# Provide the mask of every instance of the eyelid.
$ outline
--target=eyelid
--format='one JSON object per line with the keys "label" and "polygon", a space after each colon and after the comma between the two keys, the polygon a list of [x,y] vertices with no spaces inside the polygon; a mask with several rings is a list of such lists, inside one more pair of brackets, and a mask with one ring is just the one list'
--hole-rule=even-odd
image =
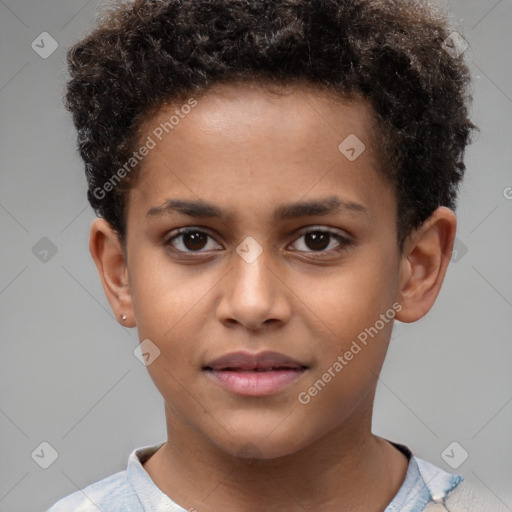
{"label": "eyelid", "polygon": [[[221,245],[211,233],[209,229],[203,226],[193,225],[195,226],[186,226],[179,228],[174,229],[167,233],[164,237],[162,242],[164,246],[171,246],[171,242],[172,240],[190,232],[198,232],[206,234],[210,238],[216,242],[217,244]],[[198,254],[207,253],[211,251],[181,251],[174,248],[174,251],[179,254]]]}
{"label": "eyelid", "polygon": [[[334,252],[339,252],[346,248],[353,243],[352,237],[344,231],[341,233],[339,229],[329,227],[322,225],[309,225],[301,229],[296,233],[295,237],[291,243],[295,242],[307,233],[314,232],[319,232],[328,233],[338,240],[340,246],[334,249],[319,251],[296,251],[302,253],[315,254],[319,256],[323,254],[331,254]],[[164,236],[163,243],[164,246],[172,246],[171,242],[172,240],[190,232],[200,232],[205,234],[217,243],[215,236],[213,236],[208,227],[196,226],[187,226],[172,230]],[[211,252],[202,250],[196,251],[183,251],[173,248],[175,253],[182,254],[207,254]]]}
{"label": "eyelid", "polygon": [[344,231],[340,232],[340,230],[336,228],[332,228],[322,225],[311,225],[303,228],[298,232],[292,243],[294,243],[307,233],[316,232],[320,232],[329,234],[337,240],[339,244],[336,248],[328,250],[316,251],[298,251],[296,252],[312,255],[316,257],[322,257],[322,255],[331,255],[334,253],[339,253],[347,250],[354,244],[353,237]]}
{"label": "eyelid", "polygon": [[297,236],[301,236],[309,232],[319,231],[328,233],[339,236],[347,240],[347,241],[352,239],[351,235],[344,231],[337,228],[333,228],[323,225],[310,225],[305,227],[298,231]]}

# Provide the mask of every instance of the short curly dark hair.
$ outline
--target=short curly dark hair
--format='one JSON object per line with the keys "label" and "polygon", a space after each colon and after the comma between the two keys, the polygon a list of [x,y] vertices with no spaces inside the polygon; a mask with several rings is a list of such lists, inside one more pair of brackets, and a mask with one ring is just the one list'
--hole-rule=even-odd
{"label": "short curly dark hair", "polygon": [[126,195],[138,174],[134,172],[101,198],[93,192],[113,178],[114,172],[125,165],[136,147],[142,125],[164,105],[191,95],[205,94],[216,83],[252,82],[281,84],[306,83],[345,98],[360,97],[373,107],[377,127],[374,141],[381,174],[394,183],[397,200],[397,231],[400,250],[407,235],[429,217],[438,206],[446,206],[454,210],[458,186],[465,170],[464,153],[475,125],[468,119],[470,73],[462,57],[448,51],[445,42],[452,34],[449,21],[436,7],[416,0],[136,0],[112,7],[89,35],[69,49],[67,56],[70,75],[65,100],[78,132],[78,149],[84,161],[88,185],[88,200],[98,215],[105,218],[118,233],[124,245],[126,232]]}

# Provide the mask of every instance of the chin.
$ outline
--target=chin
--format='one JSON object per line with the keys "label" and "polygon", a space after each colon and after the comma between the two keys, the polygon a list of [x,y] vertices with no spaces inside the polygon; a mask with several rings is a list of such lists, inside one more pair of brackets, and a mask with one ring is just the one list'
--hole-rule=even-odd
{"label": "chin", "polygon": [[238,432],[244,432],[244,436],[238,435],[220,440],[215,442],[216,446],[226,453],[233,456],[243,459],[252,460],[256,459],[263,460],[268,460],[291,455],[310,445],[313,441],[309,442],[304,436],[304,431],[299,429],[295,432],[283,429],[278,432],[272,432],[272,429],[262,429],[255,432],[254,429],[245,429]]}

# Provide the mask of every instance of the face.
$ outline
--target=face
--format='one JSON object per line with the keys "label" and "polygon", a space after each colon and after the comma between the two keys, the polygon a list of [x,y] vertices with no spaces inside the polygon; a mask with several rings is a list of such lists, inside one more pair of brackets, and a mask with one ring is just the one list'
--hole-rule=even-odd
{"label": "face", "polygon": [[[372,112],[361,102],[335,103],[317,89],[291,88],[279,97],[257,87],[220,86],[198,100],[194,108],[181,108],[179,121],[168,135],[161,127],[176,112],[176,106],[166,108],[144,125],[142,141],[153,140],[155,145],[143,160],[139,179],[129,195],[127,219],[127,276],[140,340],[149,339],[161,352],[147,369],[165,400],[172,423],[185,425],[227,452],[236,453],[251,443],[265,458],[286,455],[313,443],[328,432],[343,426],[359,407],[367,407],[389,343],[397,289],[399,260],[396,242],[396,202],[393,189],[377,172],[378,161],[371,143]],[[272,350],[300,364],[300,368],[248,375],[219,367],[216,373],[204,369],[216,358],[241,351],[252,355]],[[211,205],[212,209],[173,208],[170,200]],[[351,135],[355,153],[340,144]]]}
{"label": "face", "polygon": [[[142,161],[139,179],[129,194],[127,214],[126,271],[133,314],[140,340],[149,339],[161,352],[147,368],[165,401],[169,424],[199,436],[225,452],[235,454],[250,444],[265,458],[290,454],[313,443],[329,432],[356,430],[371,416],[372,397],[390,337],[398,290],[400,258],[397,251],[396,200],[392,186],[378,174],[378,160],[371,140],[372,112],[363,102],[335,102],[318,90],[297,87],[278,97],[256,86],[219,86],[198,100],[194,108],[166,107],[144,125],[141,141],[153,140],[155,144]],[[226,365],[216,373],[204,369],[217,358],[240,351],[255,355],[269,350],[288,357],[301,367],[264,372],[228,370]],[[168,135],[161,127],[178,110],[181,114]]]}

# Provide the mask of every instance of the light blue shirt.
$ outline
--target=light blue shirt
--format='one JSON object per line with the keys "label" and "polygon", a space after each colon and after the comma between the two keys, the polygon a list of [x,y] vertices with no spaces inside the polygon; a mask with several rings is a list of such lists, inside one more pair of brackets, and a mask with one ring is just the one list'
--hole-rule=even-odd
{"label": "light blue shirt", "polygon": [[[163,443],[136,448],[129,456],[126,470],[114,474],[92,484],[61,499],[45,512],[189,512],[174,502],[156,486],[142,465]],[[391,442],[409,458],[409,464],[404,482],[395,496],[384,512],[421,512],[428,503],[446,497],[463,479],[462,475],[448,473],[435,465],[413,455],[406,445]]]}

